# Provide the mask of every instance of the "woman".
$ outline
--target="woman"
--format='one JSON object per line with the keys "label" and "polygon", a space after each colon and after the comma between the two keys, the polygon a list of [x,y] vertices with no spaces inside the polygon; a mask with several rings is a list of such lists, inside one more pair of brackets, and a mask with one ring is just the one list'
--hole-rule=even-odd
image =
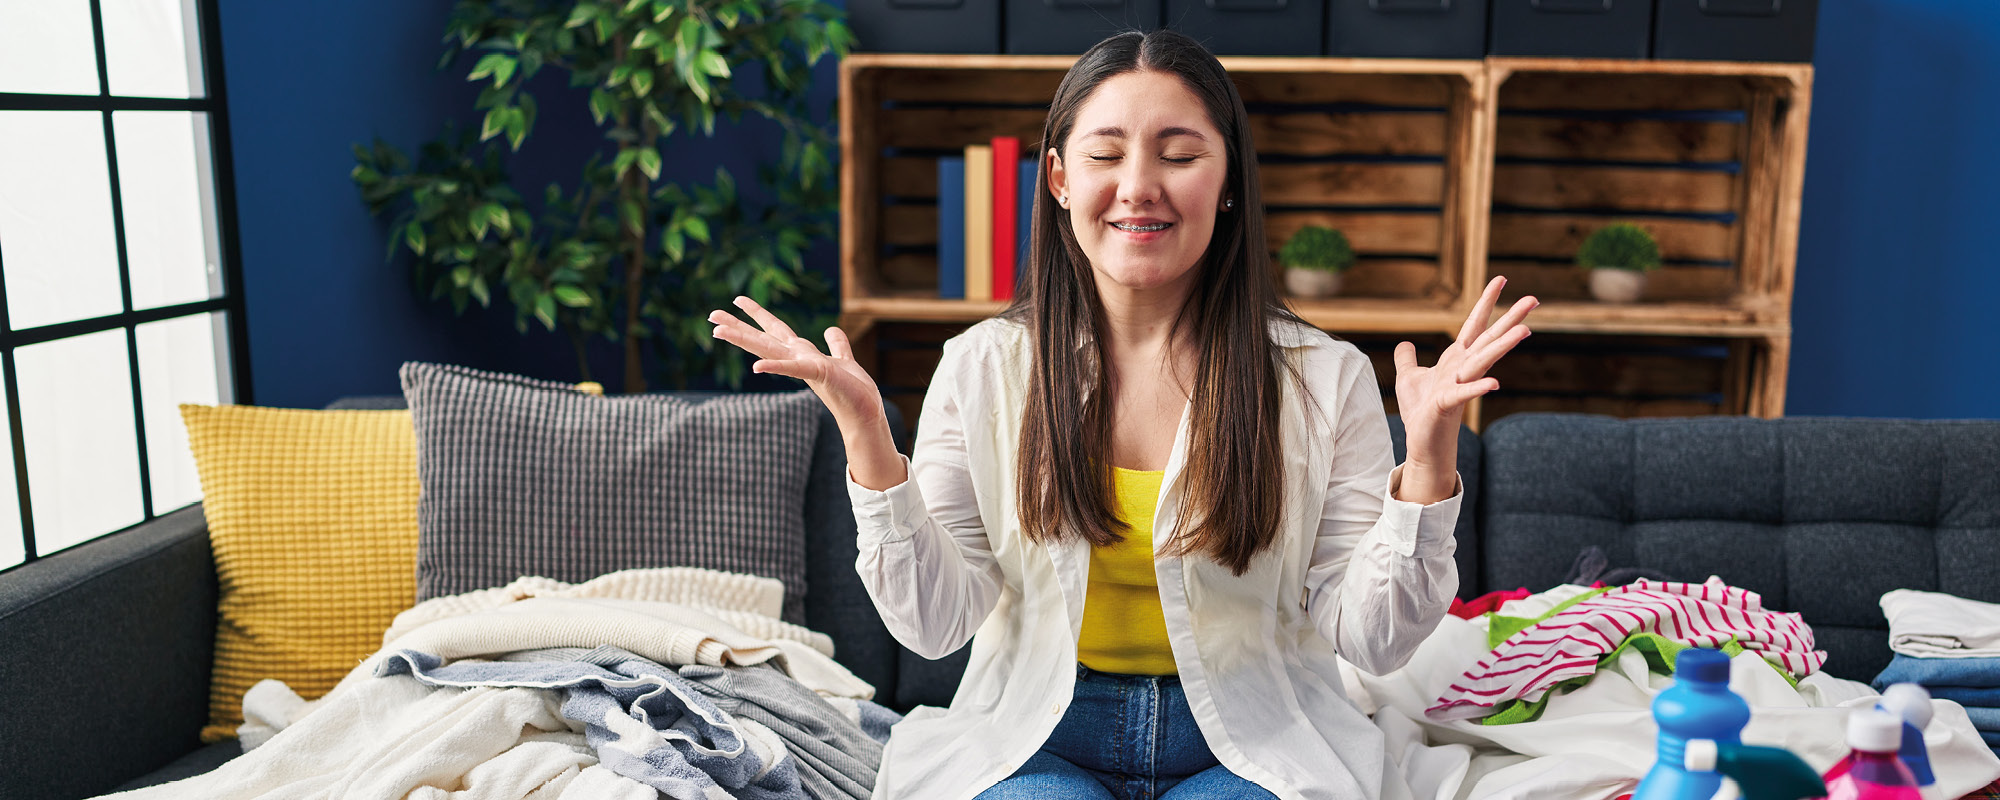
{"label": "woman", "polygon": [[1378,387],[1368,358],[1289,314],[1273,288],[1250,129],[1242,101],[1218,62],[1191,39],[1168,31],[1108,38],[1081,57],[1059,86],[1045,126],[1042,188],[1035,197],[1033,259],[1017,302],[949,342],[925,400],[912,461],[894,451],[879,394],[838,329],[827,330],[827,355],[746,298],[735,301],[762,329],[717,310],[715,336],[758,355],[753,370],[802,378],[831,407],[846,441],[860,540],[859,570],[889,630],[910,650],[937,659],[971,641],[970,666],[949,709],[919,708],[894,729],[876,785],[876,797],[1373,798],[1407,794],[1388,766],[1381,734],[1345,697],[1335,655],[1376,674],[1401,666],[1441,617],[1457,588],[1451,535],[1457,512],[1456,437],[1466,402],[1498,387],[1485,371],[1525,336],[1530,297],[1487,326],[1504,279],[1494,280],[1436,367],[1419,367],[1410,342],[1396,348],[1396,386],[1410,457],[1395,469]]}

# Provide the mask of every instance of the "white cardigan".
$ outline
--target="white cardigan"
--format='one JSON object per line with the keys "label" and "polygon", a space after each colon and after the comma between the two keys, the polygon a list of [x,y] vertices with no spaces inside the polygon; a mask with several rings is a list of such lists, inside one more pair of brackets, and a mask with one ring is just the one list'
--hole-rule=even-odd
{"label": "white cardigan", "polygon": [[[1428,507],[1393,499],[1392,449],[1373,366],[1357,348],[1310,327],[1274,321],[1270,335],[1302,368],[1316,406],[1310,409],[1287,378],[1281,406],[1286,488],[1280,538],[1239,577],[1203,555],[1156,560],[1157,578],[1174,659],[1198,727],[1223,766],[1286,799],[1408,797],[1401,776],[1387,773],[1383,734],[1346,698],[1335,654],[1376,675],[1402,665],[1443,616],[1458,585],[1452,534],[1462,492]],[[972,640],[969,667],[949,709],[922,706],[893,728],[873,797],[966,800],[1010,775],[1044,744],[1071,701],[1088,572],[1088,544],[1079,538],[1053,548],[1027,541],[1018,523],[1013,481],[1032,353],[1026,328],[996,317],[947,341],[922,412],[908,481],[877,493],[848,480],[859,528],[858,570],[890,632],[906,647],[928,658],[943,657]],[[1184,411],[1163,481],[1152,540],[1164,544],[1179,515],[1189,420]]]}

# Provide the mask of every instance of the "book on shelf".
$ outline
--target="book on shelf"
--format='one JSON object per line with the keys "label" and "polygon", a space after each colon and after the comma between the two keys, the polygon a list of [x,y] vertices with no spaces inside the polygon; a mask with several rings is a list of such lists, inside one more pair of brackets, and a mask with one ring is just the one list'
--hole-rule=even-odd
{"label": "book on shelf", "polygon": [[1019,179],[1020,141],[1017,137],[1000,136],[991,138],[993,175],[992,298],[996,300],[1011,300],[1013,295],[1017,249]]}
{"label": "book on shelf", "polygon": [[[1025,158],[1020,161],[1018,182],[1017,241],[1017,254],[1015,276],[1023,275],[1030,258],[1031,233],[1033,226],[1032,216],[1036,191],[1036,182],[1040,161],[1036,158]],[[1012,296],[1012,285],[1008,295]]]}
{"label": "book on shelf", "polygon": [[993,213],[994,209],[993,186],[993,147],[989,145],[969,145],[964,149],[965,175],[965,300],[993,300]]}
{"label": "book on shelf", "polygon": [[966,245],[965,162],[963,156],[949,156],[938,159],[938,251],[938,296],[942,299],[964,299],[966,290],[965,249]]}

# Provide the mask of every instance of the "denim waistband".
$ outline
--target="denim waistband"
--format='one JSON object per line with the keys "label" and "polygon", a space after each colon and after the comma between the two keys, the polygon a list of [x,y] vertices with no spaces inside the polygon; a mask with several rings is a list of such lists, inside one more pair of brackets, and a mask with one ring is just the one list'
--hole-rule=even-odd
{"label": "denim waistband", "polygon": [[1079,662],[1076,666],[1076,677],[1078,681],[1134,684],[1138,683],[1155,684],[1163,687],[1180,685],[1179,675],[1135,675],[1105,672],[1092,669]]}

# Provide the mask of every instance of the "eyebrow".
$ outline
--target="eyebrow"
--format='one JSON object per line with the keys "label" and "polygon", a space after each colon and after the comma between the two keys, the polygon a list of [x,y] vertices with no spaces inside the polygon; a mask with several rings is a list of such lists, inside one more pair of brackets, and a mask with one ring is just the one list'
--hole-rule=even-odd
{"label": "eyebrow", "polygon": [[[1183,127],[1174,126],[1161,129],[1155,138],[1164,139],[1179,136],[1190,136],[1203,141],[1207,141],[1206,137],[1198,131]],[[1092,131],[1088,136],[1095,137],[1100,136],[1118,139],[1123,139],[1127,137],[1126,131],[1119,127],[1104,127]]]}

